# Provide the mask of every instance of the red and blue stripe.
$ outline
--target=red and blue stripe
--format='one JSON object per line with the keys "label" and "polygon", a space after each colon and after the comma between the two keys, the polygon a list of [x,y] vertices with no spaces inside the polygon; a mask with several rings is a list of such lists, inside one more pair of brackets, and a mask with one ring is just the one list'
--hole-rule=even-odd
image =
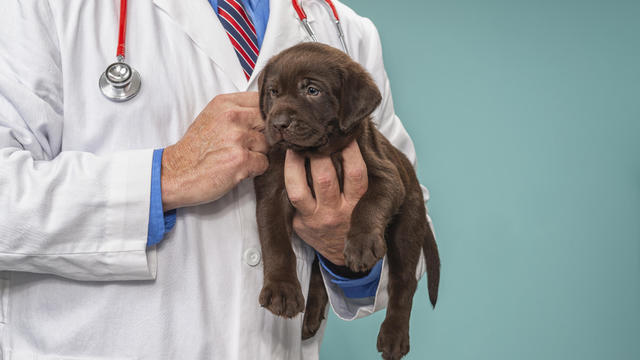
{"label": "red and blue stripe", "polygon": [[256,64],[259,52],[257,35],[255,28],[241,3],[237,0],[218,0],[218,15],[223,26],[234,48],[247,79],[249,79]]}

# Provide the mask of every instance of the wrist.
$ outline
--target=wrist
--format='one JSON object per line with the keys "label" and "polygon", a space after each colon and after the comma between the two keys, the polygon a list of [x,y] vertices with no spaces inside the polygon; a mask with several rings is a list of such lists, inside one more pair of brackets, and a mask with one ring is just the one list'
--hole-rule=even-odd
{"label": "wrist", "polygon": [[161,167],[161,187],[163,211],[166,212],[181,207],[180,192],[181,188],[179,178],[175,169],[175,144],[164,149],[162,156]]}
{"label": "wrist", "polygon": [[[344,266],[346,265],[344,257],[344,240],[341,241],[336,239],[328,234],[318,233],[313,234],[306,231],[299,231],[296,229],[296,234],[305,242],[309,245],[326,261],[338,266]],[[294,229],[296,228],[294,219]]]}
{"label": "wrist", "polygon": [[344,256],[343,251],[323,251],[317,250],[319,255],[321,255],[325,261],[329,262],[334,265],[336,266],[340,266],[344,267],[345,265]]}
{"label": "wrist", "polygon": [[342,265],[338,265],[334,263],[319,253],[317,253],[320,262],[324,268],[329,270],[332,274],[348,279],[357,279],[362,278],[366,276],[370,273],[371,269],[363,272],[355,272],[350,269],[346,266]]}

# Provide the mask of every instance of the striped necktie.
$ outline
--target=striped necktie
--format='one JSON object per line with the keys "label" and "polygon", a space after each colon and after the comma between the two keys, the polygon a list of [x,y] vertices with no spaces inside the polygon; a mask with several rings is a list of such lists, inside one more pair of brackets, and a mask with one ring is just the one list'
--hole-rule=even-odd
{"label": "striped necktie", "polygon": [[259,53],[257,37],[255,28],[248,16],[240,0],[218,0],[218,15],[223,26],[234,48],[247,79],[249,79],[255,66]]}

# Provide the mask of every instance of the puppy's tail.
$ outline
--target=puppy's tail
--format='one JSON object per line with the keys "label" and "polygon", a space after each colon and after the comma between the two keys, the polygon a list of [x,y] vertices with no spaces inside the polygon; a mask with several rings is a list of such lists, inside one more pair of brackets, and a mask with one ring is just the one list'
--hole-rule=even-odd
{"label": "puppy's tail", "polygon": [[437,300],[440,276],[440,260],[437,246],[433,232],[429,225],[423,243],[423,252],[425,257],[427,272],[428,291],[431,304],[435,308]]}

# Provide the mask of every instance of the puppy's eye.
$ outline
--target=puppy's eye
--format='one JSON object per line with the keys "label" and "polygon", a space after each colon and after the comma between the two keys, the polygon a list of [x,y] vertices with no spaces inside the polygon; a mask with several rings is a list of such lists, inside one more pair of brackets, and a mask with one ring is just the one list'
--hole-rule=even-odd
{"label": "puppy's eye", "polygon": [[269,91],[270,95],[275,97],[276,96],[278,95],[278,90],[273,88],[270,88]]}
{"label": "puppy's eye", "polygon": [[316,88],[309,86],[307,89],[307,94],[311,96],[316,96],[320,94],[320,90]]}

